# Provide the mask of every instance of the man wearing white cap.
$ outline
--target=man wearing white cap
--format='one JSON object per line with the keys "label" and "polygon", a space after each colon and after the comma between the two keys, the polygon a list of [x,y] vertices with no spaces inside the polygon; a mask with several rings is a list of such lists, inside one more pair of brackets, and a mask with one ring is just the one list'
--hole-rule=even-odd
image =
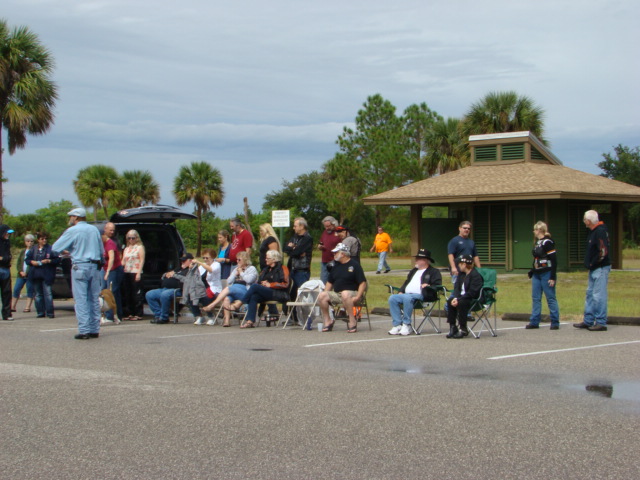
{"label": "man wearing white cap", "polygon": [[335,265],[331,270],[324,291],[319,294],[318,301],[323,317],[324,327],[322,331],[327,332],[332,331],[335,321],[329,321],[329,305],[342,303],[349,317],[347,333],[357,333],[357,322],[353,310],[363,297],[366,289],[366,278],[360,264],[352,259],[349,247],[340,242],[333,250]]}
{"label": "man wearing white cap", "polygon": [[71,271],[72,287],[79,333],[74,338],[81,340],[93,338],[98,338],[100,326],[100,310],[99,297],[102,285],[101,267],[104,261],[103,256],[103,244],[99,230],[86,222],[86,212],[84,208],[75,208],[68,212],[70,226],[53,245],[52,249],[56,252],[70,252],[73,265]]}

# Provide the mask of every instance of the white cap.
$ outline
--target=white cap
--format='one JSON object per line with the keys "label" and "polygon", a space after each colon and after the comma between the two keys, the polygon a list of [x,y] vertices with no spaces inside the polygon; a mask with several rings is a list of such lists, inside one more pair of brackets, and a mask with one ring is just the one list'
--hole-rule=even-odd
{"label": "white cap", "polygon": [[67,215],[69,216],[86,217],[86,210],[83,208],[75,208],[70,211],[69,211]]}
{"label": "white cap", "polygon": [[335,253],[339,252],[343,252],[349,254],[350,254],[350,250],[348,246],[343,243],[338,243],[334,249],[331,251]]}

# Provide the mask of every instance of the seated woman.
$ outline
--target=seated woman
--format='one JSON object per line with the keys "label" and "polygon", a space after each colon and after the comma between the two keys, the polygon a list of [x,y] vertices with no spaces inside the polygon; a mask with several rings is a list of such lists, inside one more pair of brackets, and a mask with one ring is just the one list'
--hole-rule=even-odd
{"label": "seated woman", "polygon": [[[209,248],[205,248],[202,252],[202,258],[204,262],[193,260],[195,264],[199,265],[199,271],[206,290],[206,297],[200,298],[197,305],[190,306],[195,319],[194,325],[204,325],[204,320],[200,313],[200,306],[205,307],[213,302],[222,290],[221,277],[221,267],[220,263],[214,261],[217,253],[215,249]],[[214,325],[214,318],[209,318],[206,323],[208,325]]]}
{"label": "seated woman", "polygon": [[227,280],[228,286],[223,289],[213,302],[202,310],[206,312],[210,312],[221,304],[224,308],[224,320],[223,327],[230,327],[231,312],[239,310],[238,306],[231,307],[232,302],[242,299],[251,285],[257,281],[258,275],[257,269],[251,265],[251,260],[248,252],[239,252],[237,256],[237,266],[232,272]]}
{"label": "seated woman", "polygon": [[[280,302],[286,302],[289,298],[288,288],[289,286],[289,269],[281,264],[282,256],[277,250],[267,250],[265,260],[267,265],[261,272],[257,283],[251,286],[242,300],[242,302],[247,304],[248,308],[244,323],[240,328],[253,328],[255,321],[258,305],[264,302],[274,300]],[[276,305],[269,305],[270,314],[277,314]],[[238,302],[234,302],[233,307]]]}

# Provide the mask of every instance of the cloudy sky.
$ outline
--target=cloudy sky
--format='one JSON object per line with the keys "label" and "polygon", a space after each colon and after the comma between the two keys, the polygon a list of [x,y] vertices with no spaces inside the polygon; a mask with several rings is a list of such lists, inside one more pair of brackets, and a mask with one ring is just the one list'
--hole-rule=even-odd
{"label": "cloudy sky", "polygon": [[351,124],[367,97],[379,92],[402,112],[408,105],[424,102],[443,116],[462,117],[471,104],[490,91],[513,90],[530,97],[546,111],[546,135],[553,151],[568,167],[599,174],[596,164],[616,145],[640,146],[640,63],[638,59],[640,4],[637,0],[498,1],[352,0],[295,1],[259,0],[225,2],[213,0],[2,0],[0,14],[11,26],[28,25],[56,57],[55,79],[60,91],[54,128],[44,137],[30,137],[27,149],[4,157],[5,205],[12,214],[28,213],[62,198],[77,202],[71,183],[80,168],[102,162],[119,170],[149,169],[161,186],[161,203],[176,204],[170,189],[180,166],[204,160],[221,170],[226,194],[223,206],[213,211],[224,218],[242,210],[242,198],[246,196],[253,211],[260,211],[265,194],[281,188],[281,182],[318,168],[336,152],[335,142],[343,126]]}

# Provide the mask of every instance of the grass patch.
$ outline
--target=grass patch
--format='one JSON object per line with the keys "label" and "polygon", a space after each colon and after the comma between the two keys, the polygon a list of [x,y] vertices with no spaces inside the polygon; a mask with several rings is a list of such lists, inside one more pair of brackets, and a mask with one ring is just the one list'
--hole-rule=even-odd
{"label": "grass patch", "polygon": [[[609,316],[640,317],[640,302],[635,301],[640,283],[640,271],[612,271],[609,278],[609,289],[608,312]],[[498,289],[497,306],[498,314],[511,313],[529,313],[531,309],[531,282],[525,274],[499,274],[497,283]],[[558,273],[557,296],[561,317],[565,320],[572,320],[582,315],[587,284],[587,272]],[[407,274],[391,274],[369,275],[368,301],[370,308],[379,307],[388,308],[388,291],[384,284],[401,286]],[[413,258],[387,258],[392,269],[410,269],[413,264]],[[364,257],[361,262],[366,272],[375,271],[378,258]],[[444,273],[443,282],[447,288],[452,288],[449,275]],[[315,261],[312,276],[319,277],[320,269]],[[543,314],[548,314],[545,300],[543,299]],[[629,262],[625,254],[624,262],[626,269]],[[640,254],[637,260],[640,266]]]}

